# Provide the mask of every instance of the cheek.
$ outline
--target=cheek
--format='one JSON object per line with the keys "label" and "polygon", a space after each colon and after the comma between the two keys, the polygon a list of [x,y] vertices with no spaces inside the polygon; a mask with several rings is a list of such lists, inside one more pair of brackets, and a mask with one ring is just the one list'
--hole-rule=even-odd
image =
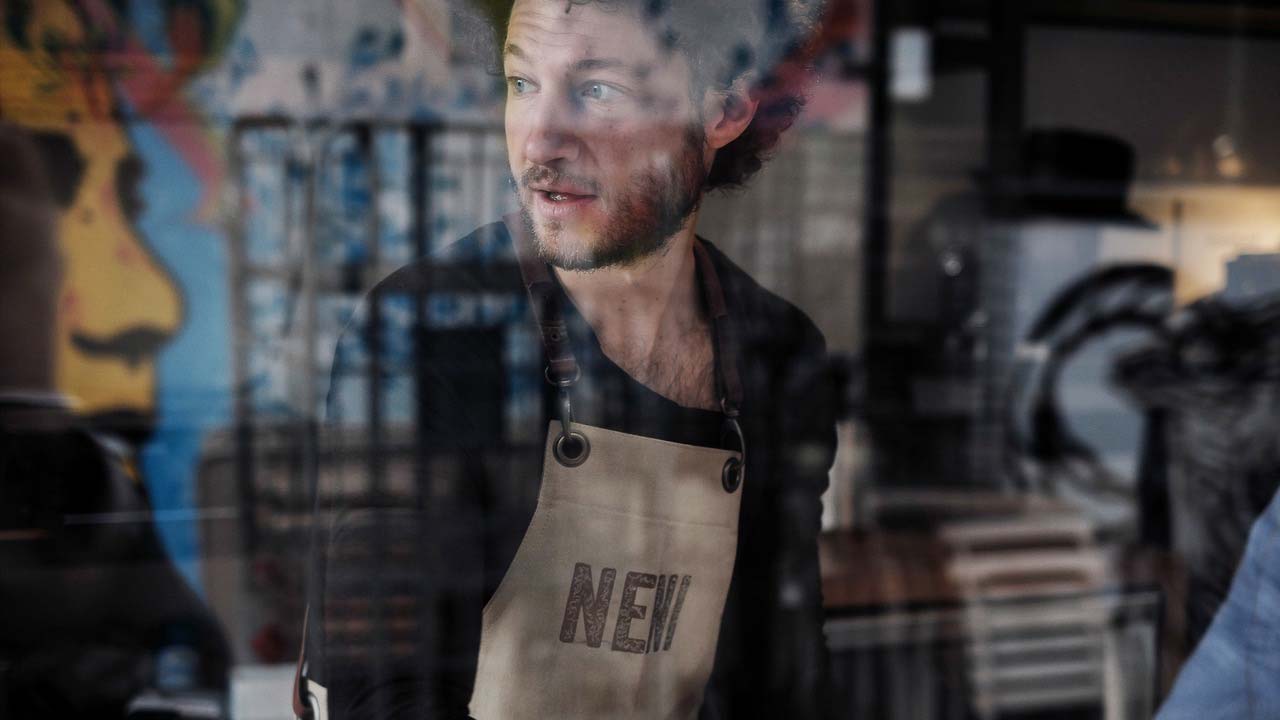
{"label": "cheek", "polygon": [[681,104],[679,100],[668,96],[659,96],[651,95],[644,100],[647,111],[648,122],[655,126],[675,126],[688,121],[689,110]]}
{"label": "cheek", "polygon": [[657,118],[646,116],[625,121],[617,120],[605,120],[593,125],[589,134],[584,134],[587,138],[594,154],[614,162],[620,161],[624,164],[644,164],[644,158],[665,147],[666,123]]}
{"label": "cheek", "polygon": [[522,154],[518,152],[512,141],[510,136],[508,136],[506,149],[508,162],[508,168],[513,178],[518,182],[520,177],[523,160]]}
{"label": "cheek", "polygon": [[523,163],[523,148],[526,136],[519,115],[511,109],[510,103],[504,114],[504,135],[509,164],[513,172],[518,178],[519,174],[518,169]]}
{"label": "cheek", "polygon": [[677,136],[674,129],[667,127],[648,128],[644,133],[632,138],[625,152],[626,161],[633,173],[650,171],[670,167],[676,159],[679,148],[672,143],[672,138]]}

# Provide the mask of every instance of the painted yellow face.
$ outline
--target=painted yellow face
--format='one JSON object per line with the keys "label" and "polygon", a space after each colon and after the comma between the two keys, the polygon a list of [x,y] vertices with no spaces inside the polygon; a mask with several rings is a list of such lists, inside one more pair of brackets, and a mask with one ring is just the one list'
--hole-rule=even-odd
{"label": "painted yellow face", "polygon": [[30,129],[42,143],[62,208],[58,224],[59,242],[66,270],[59,296],[55,376],[58,389],[76,399],[80,412],[90,415],[120,412],[150,417],[154,410],[156,379],[155,357],[182,324],[182,298],[168,274],[146,247],[136,228],[143,168],[114,112],[111,82],[101,70],[101,59],[84,55],[84,30],[78,18],[60,2],[33,3],[22,42],[0,30],[0,117]]}

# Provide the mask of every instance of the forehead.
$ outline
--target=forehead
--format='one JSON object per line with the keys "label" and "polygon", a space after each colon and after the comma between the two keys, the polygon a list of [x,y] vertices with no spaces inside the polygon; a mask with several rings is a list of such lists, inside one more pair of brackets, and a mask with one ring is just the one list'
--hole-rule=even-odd
{"label": "forehead", "polygon": [[676,63],[679,59],[679,53],[660,47],[653,29],[649,23],[641,19],[637,11],[623,3],[604,5],[594,2],[580,4],[566,0],[516,0],[509,22],[504,54],[508,60],[514,58],[535,61],[542,67],[570,65],[599,60],[620,61],[634,71],[645,73]]}

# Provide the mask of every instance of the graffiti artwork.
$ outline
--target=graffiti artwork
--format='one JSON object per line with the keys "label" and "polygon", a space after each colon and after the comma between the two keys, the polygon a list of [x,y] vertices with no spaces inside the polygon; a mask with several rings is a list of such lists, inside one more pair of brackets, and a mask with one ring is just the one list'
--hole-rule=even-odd
{"label": "graffiti artwork", "polygon": [[[130,135],[130,123],[148,120],[148,113],[163,115],[174,147],[190,164],[212,176],[216,155],[198,138],[193,113],[183,109],[179,91],[185,79],[216,51],[237,10],[233,2],[24,2],[11,0],[0,4],[3,23],[0,27],[0,117],[32,130],[53,176],[60,213],[57,235],[67,268],[58,311],[56,376],[58,389],[70,397],[79,411],[135,443],[145,438],[154,424],[157,355],[181,328],[185,312],[182,293],[139,229],[139,216],[145,209],[141,189],[148,167]],[[149,47],[136,29],[145,25],[126,15],[146,7],[160,20],[157,32],[168,47]]]}

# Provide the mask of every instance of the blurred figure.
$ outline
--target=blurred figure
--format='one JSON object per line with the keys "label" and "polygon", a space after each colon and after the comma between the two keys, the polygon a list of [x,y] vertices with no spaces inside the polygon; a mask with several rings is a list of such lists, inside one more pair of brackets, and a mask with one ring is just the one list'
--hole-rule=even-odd
{"label": "blurred figure", "polygon": [[73,402],[57,390],[60,342],[57,314],[65,265],[56,240],[59,212],[57,197],[36,141],[24,131],[0,122],[0,268],[0,718],[124,717],[130,702],[148,688],[222,690],[229,654],[217,623],[168,560],[158,540],[145,497],[120,455],[88,430],[73,411]]}

